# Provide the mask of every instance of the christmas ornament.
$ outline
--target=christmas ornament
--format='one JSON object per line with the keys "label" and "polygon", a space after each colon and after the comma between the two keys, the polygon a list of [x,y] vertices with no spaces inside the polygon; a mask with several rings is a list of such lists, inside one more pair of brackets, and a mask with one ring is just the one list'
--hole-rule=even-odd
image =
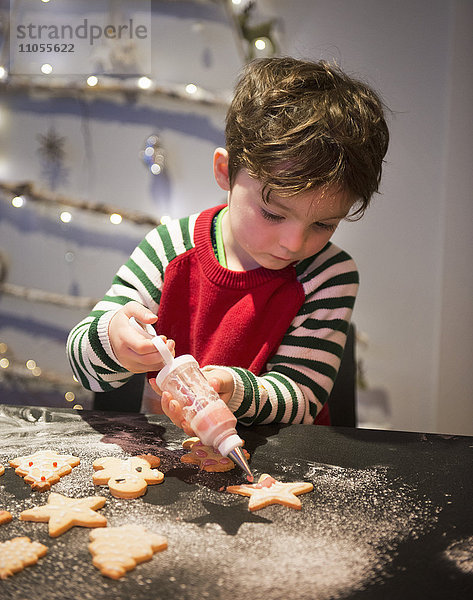
{"label": "christmas ornament", "polygon": [[65,152],[64,148],[65,138],[58,135],[53,127],[50,127],[47,133],[43,135],[40,133],[37,137],[39,144],[37,151],[41,160],[44,176],[49,183],[49,187],[53,190],[67,179],[67,171],[64,165]]}
{"label": "christmas ornament", "polygon": [[237,16],[237,21],[242,37],[246,42],[246,48],[247,60],[272,56],[278,52],[278,45],[275,38],[275,28],[277,23],[277,19],[272,19],[262,22],[255,23],[256,2],[252,1],[243,4],[241,12]]}
{"label": "christmas ornament", "polygon": [[58,135],[53,127],[51,127],[46,134],[42,135],[42,134],[36,135],[39,142],[38,152],[43,160],[59,165],[63,160],[65,156],[64,146],[65,138]]}
{"label": "christmas ornament", "polygon": [[153,175],[159,175],[162,171],[164,167],[164,150],[161,145],[158,135],[154,134],[147,138],[144,149],[139,153],[142,159]]}

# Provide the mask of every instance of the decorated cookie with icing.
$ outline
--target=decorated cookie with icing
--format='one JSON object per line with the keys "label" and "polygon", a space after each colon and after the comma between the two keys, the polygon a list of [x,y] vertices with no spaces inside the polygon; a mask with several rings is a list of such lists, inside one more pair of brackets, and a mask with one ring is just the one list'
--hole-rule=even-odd
{"label": "decorated cookie with icing", "polygon": [[[181,462],[185,463],[198,465],[200,469],[209,472],[224,472],[233,469],[235,465],[232,460],[227,457],[222,456],[217,450],[210,446],[203,444],[198,437],[193,437],[185,440],[182,444],[182,447],[191,451],[181,457]],[[246,459],[248,460],[250,456],[246,450],[242,449]]]}
{"label": "decorated cookie with icing", "polygon": [[135,498],[144,495],[148,485],[160,484],[164,478],[164,474],[155,468],[160,465],[160,459],[152,455],[141,455],[126,459],[122,459],[115,457],[107,457],[99,459],[93,462],[93,467],[96,472],[93,475],[93,482],[97,485],[108,485],[113,496],[126,499]]}
{"label": "decorated cookie with icing", "polygon": [[62,455],[50,450],[43,450],[27,456],[20,456],[10,461],[10,465],[15,468],[15,473],[23,477],[25,482],[31,485],[32,489],[41,492],[49,490],[51,486],[59,481],[61,477],[70,473],[73,467],[77,466],[80,462],[80,458],[70,455]]}
{"label": "decorated cookie with icing", "polygon": [[298,495],[312,491],[313,487],[312,483],[304,482],[283,483],[266,474],[263,473],[256,484],[246,484],[230,486],[226,487],[226,491],[250,497],[248,509],[252,511],[260,509],[272,504],[281,504],[296,509],[301,509],[301,502]]}
{"label": "decorated cookie with icing", "polygon": [[5,470],[4,466],[1,463],[0,465],[0,476],[4,474]]}
{"label": "decorated cookie with icing", "polygon": [[106,501],[106,497],[97,496],[82,498],[70,498],[57,493],[52,492],[49,497],[46,505],[41,506],[26,510],[20,513],[20,520],[38,522],[49,522],[49,536],[56,537],[64,533],[74,526],[91,527],[104,527],[108,524],[105,517],[95,512],[98,509],[103,507]]}
{"label": "decorated cookie with icing", "polygon": [[13,517],[12,516],[10,512],[5,510],[0,510],[0,525],[10,522],[11,522]]}
{"label": "decorated cookie with icing", "polygon": [[38,559],[44,556],[47,552],[47,547],[39,542],[33,542],[27,537],[17,537],[0,543],[0,579],[5,579],[29,566],[37,563]]}
{"label": "decorated cookie with icing", "polygon": [[167,549],[167,538],[147,531],[144,527],[137,525],[124,525],[119,527],[111,527],[101,530],[95,530],[90,533],[90,539],[89,550],[92,555],[94,566],[98,568],[103,575],[115,579],[122,577],[126,572],[135,568],[138,563],[151,560],[154,554]]}

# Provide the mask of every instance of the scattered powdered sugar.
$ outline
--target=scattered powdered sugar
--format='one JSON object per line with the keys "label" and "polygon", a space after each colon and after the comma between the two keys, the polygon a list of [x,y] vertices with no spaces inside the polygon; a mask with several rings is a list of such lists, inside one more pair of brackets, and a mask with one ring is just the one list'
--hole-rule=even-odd
{"label": "scattered powdered sugar", "polygon": [[[211,569],[212,560],[219,560],[221,573],[229,568],[241,574],[238,585],[239,594],[257,598],[270,597],[274,600],[291,598],[325,600],[343,598],[350,592],[364,589],[382,577],[388,577],[398,546],[410,537],[417,538],[430,529],[437,519],[438,510],[427,498],[418,498],[414,490],[401,482],[389,480],[387,469],[382,467],[360,470],[313,464],[308,470],[304,479],[314,483],[314,492],[301,496],[302,508],[300,512],[272,506],[258,513],[272,522],[259,524],[243,524],[236,538],[225,542],[234,547],[229,551],[218,547],[219,536],[215,537],[201,560],[205,562],[204,569]],[[226,587],[221,577],[220,588]],[[232,593],[229,586],[226,593]]]}
{"label": "scattered powdered sugar", "polygon": [[337,529],[348,519],[351,532],[357,529],[356,538],[363,536],[370,539],[370,544],[382,545],[386,542],[397,543],[409,537],[416,538],[430,528],[440,509],[434,506],[430,498],[418,496],[415,490],[398,478],[390,478],[388,467],[380,466],[364,469],[351,469],[328,465],[314,464],[307,470],[306,477],[314,482],[317,498],[318,514]]}
{"label": "scattered powdered sugar", "polygon": [[473,575],[473,536],[454,542],[448,546],[444,553],[445,558],[458,569],[463,573]]}
{"label": "scattered powdered sugar", "polygon": [[[239,481],[241,474],[208,474],[180,463],[181,442],[158,443],[152,452],[161,458],[159,469],[165,473],[164,483],[148,487],[145,497],[129,500],[112,498],[107,486],[95,486],[92,481],[94,459],[106,456],[126,457],[152,451],[152,430],[140,440],[124,431],[104,436],[82,432],[71,423],[55,424],[53,435],[31,437],[27,440],[29,452],[46,448],[80,457],[81,463],[52,487],[53,491],[72,497],[103,495],[108,501],[98,512],[107,518],[110,527],[137,522],[150,531],[167,537],[169,547],[116,582],[103,577],[93,565],[88,548],[90,528],[74,527],[59,538],[49,539],[46,523],[19,522],[18,517],[22,510],[46,503],[48,493],[32,492],[24,481],[15,486],[16,494],[9,491],[8,479],[17,477],[11,468],[0,480],[0,503],[14,514],[14,521],[0,529],[0,540],[24,534],[48,546],[48,553],[38,564],[2,583],[8,598],[44,597],[37,590],[47,590],[47,600],[78,597],[82,600],[125,599],[148,597],[193,600],[204,598],[227,599],[236,595],[255,599],[340,600],[394,574],[397,548],[405,541],[425,535],[436,521],[439,508],[400,479],[393,479],[386,467],[351,469],[317,463],[304,463],[306,470],[296,479],[313,482],[314,491],[300,496],[303,508],[299,511],[280,506],[271,506],[253,513],[248,511],[248,499],[226,493],[219,488]],[[465,572],[472,572],[473,537],[450,545],[444,556]],[[24,453],[25,441],[17,432],[1,450],[0,461],[7,465],[9,460]],[[282,481],[294,481],[294,467],[279,457],[276,473],[270,473]]]}

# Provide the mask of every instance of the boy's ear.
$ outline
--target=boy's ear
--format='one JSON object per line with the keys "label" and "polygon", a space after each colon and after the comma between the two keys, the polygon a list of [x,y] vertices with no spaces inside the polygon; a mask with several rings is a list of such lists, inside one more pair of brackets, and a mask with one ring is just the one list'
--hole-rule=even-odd
{"label": "boy's ear", "polygon": [[230,191],[230,186],[228,170],[228,152],[223,148],[217,148],[214,153],[213,160],[213,164],[214,176],[217,183],[224,191]]}

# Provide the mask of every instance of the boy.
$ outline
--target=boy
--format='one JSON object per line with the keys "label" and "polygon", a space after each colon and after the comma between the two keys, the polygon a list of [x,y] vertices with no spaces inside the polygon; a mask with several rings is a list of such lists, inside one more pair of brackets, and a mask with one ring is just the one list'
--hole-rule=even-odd
{"label": "boy", "polygon": [[[362,215],[378,187],[389,138],[381,101],[371,89],[324,62],[315,63],[288,58],[270,58],[250,62],[239,81],[226,120],[226,147],[215,150],[213,165],[216,183],[228,193],[227,204],[159,227],[150,232],[118,272],[107,295],[69,335],[68,350],[72,368],[83,385],[95,391],[108,390],[126,382],[133,373],[156,371],[164,366],[153,344],[128,324],[131,315],[169,338],[168,346],[179,354],[190,353],[197,359],[215,389],[243,424],[278,422],[293,423],[329,423],[327,400],[338,370],[358,286],[358,274],[352,258],[329,241],[341,219]],[[177,424],[182,426],[182,413],[168,394],[162,394],[162,409]],[[153,377],[150,386],[159,394]]]}

